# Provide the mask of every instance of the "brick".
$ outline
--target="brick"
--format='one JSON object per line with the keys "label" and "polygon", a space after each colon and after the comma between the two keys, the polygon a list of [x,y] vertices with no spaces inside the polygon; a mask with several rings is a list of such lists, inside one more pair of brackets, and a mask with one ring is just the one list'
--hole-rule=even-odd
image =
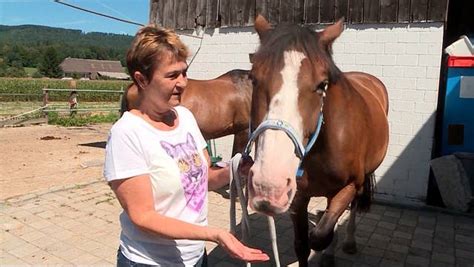
{"label": "brick", "polygon": [[391,240],[392,243],[397,245],[408,246],[410,245],[411,241],[412,240],[401,238],[399,238],[393,237]]}
{"label": "brick", "polygon": [[[393,111],[400,111],[411,112],[415,110],[415,105],[417,104],[412,101],[397,100],[391,102]],[[406,123],[400,123],[406,126],[408,124]]]}
{"label": "brick", "polygon": [[0,260],[3,265],[18,266],[26,266],[28,263],[19,258],[12,255],[3,251],[2,251]]}
{"label": "brick", "polygon": [[460,242],[465,243],[472,244],[473,248],[474,246],[474,237],[470,236],[469,236],[458,234],[455,235],[455,240],[456,242]]}
{"label": "brick", "polygon": [[407,66],[405,69],[405,77],[410,78],[426,78],[427,74],[427,67],[423,66]]}
{"label": "brick", "polygon": [[426,78],[428,78],[439,79],[440,71],[440,67],[437,66],[433,67],[429,66],[427,67]]}
{"label": "brick", "polygon": [[364,48],[364,52],[368,54],[384,54],[384,44],[382,43],[375,43],[371,42],[371,43],[366,44]]}
{"label": "brick", "polygon": [[384,50],[386,54],[388,54],[401,55],[406,53],[406,45],[405,43],[401,43],[395,42],[393,43],[385,43],[384,46]]}
{"label": "brick", "polygon": [[407,254],[409,251],[409,247],[406,245],[401,244],[397,244],[393,242],[391,242],[386,250],[400,253],[405,254]]}
{"label": "brick", "polygon": [[428,102],[437,103],[439,94],[438,93],[433,91],[434,92],[424,92],[423,102],[424,100],[424,102]]}
{"label": "brick", "polygon": [[393,223],[382,221],[378,223],[378,227],[380,227],[386,229],[391,230],[393,231],[396,227],[396,223]]}
{"label": "brick", "polygon": [[357,42],[366,43],[372,43],[374,40],[374,33],[367,31],[358,31],[357,34]]}
{"label": "brick", "polygon": [[441,58],[440,56],[438,57],[431,55],[419,55],[418,60],[419,63],[417,63],[421,66],[435,67],[440,66],[441,62]]}
{"label": "brick", "polygon": [[440,43],[442,39],[442,32],[435,31],[437,32],[423,32],[419,33],[420,42],[425,43]]}
{"label": "brick", "polygon": [[[393,262],[402,263],[404,262],[407,256],[407,253],[405,252],[397,252],[388,250],[386,251],[385,252],[383,258],[386,259],[393,261]],[[383,263],[382,266],[384,266]]]}
{"label": "brick", "polygon": [[356,64],[365,65],[374,65],[376,62],[376,57],[375,55],[367,54],[362,54],[360,55],[356,55]]}
{"label": "brick", "polygon": [[[396,88],[400,89],[404,89],[403,92],[403,100],[405,101],[410,100],[410,102],[413,102],[413,100],[418,100],[421,98],[416,98],[419,96],[415,95],[415,96],[410,95],[410,92],[412,92],[416,93],[416,79],[414,78],[399,78],[396,83]],[[407,89],[413,89],[411,90],[405,90]]]}
{"label": "brick", "polygon": [[393,237],[408,239],[411,239],[412,238],[412,234],[406,232],[398,231],[394,231],[393,233]]}
{"label": "brick", "polygon": [[431,238],[433,235],[434,231],[433,229],[429,229],[418,227],[416,227],[414,233],[415,235],[419,234],[427,236]]}
{"label": "brick", "polygon": [[367,244],[366,248],[369,247],[380,249],[386,249],[389,245],[389,240],[382,240],[378,239],[370,238]]}
{"label": "brick", "polygon": [[366,246],[362,251],[363,254],[379,257],[383,257],[385,251],[384,250],[384,249],[379,248],[375,246],[370,246],[370,242],[369,241],[369,246]]}
{"label": "brick", "polygon": [[431,113],[435,111],[436,109],[436,103],[431,103],[421,102],[423,103],[418,102],[414,104],[416,105],[415,106],[414,110],[415,112],[424,113]]}
{"label": "brick", "polygon": [[397,58],[397,65],[400,66],[417,66],[418,64],[419,56],[417,55],[398,55]]}
{"label": "brick", "polygon": [[435,252],[433,252],[431,260],[433,261],[437,261],[446,263],[453,264],[455,263],[455,259],[453,255],[441,253]]}
{"label": "brick", "polygon": [[428,54],[428,48],[426,44],[424,42],[423,44],[419,43],[410,43],[406,45],[406,53],[409,54],[419,55]]}
{"label": "brick", "polygon": [[24,257],[40,250],[39,248],[35,246],[28,243],[26,243],[21,246],[14,249],[9,250],[8,253],[17,257],[21,259]]}
{"label": "brick", "polygon": [[411,243],[411,248],[418,249],[420,249],[428,251],[428,252],[432,250],[432,245],[431,243],[426,241],[427,240],[413,240]]}
{"label": "brick", "polygon": [[453,265],[454,264],[442,262],[434,260],[432,260],[430,264],[430,267],[452,267]]}
{"label": "brick", "polygon": [[380,31],[375,33],[375,41],[381,43],[397,43],[398,39],[397,35],[395,34],[391,31]]}
{"label": "brick", "polygon": [[344,52],[347,54],[361,54],[363,53],[365,44],[363,43],[353,42],[355,43],[348,43],[344,44]]}
{"label": "brick", "polygon": [[414,256],[408,255],[407,258],[406,263],[409,264],[413,264],[417,266],[429,266],[430,260],[429,258],[424,257]]}
{"label": "brick", "polygon": [[473,247],[472,243],[467,243],[456,241],[457,242],[452,242],[447,244],[453,245],[458,249],[460,249],[468,251],[474,252],[474,245]]}
{"label": "brick", "polygon": [[375,64],[376,63],[377,65],[386,66],[396,66],[397,64],[397,57],[396,55],[386,54],[384,55],[377,55]]}
{"label": "brick", "polygon": [[455,251],[456,258],[462,258],[469,259],[474,261],[474,252],[461,249],[456,248]]}
{"label": "brick", "polygon": [[403,77],[404,75],[405,70],[403,67],[399,66],[383,66],[382,72],[384,77],[397,77],[395,78]]}
{"label": "brick", "polygon": [[370,255],[362,254],[358,260],[358,263],[362,263],[367,264],[371,266],[379,266],[380,260],[381,262],[381,257],[374,256]]}
{"label": "brick", "polygon": [[418,43],[420,38],[419,33],[417,32],[403,32],[399,34],[398,35],[398,42],[405,43]]}

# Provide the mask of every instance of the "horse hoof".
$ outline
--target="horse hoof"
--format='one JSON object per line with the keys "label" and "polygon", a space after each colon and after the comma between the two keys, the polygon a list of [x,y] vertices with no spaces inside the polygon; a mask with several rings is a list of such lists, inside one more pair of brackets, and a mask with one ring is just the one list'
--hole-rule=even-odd
{"label": "horse hoof", "polygon": [[355,254],[357,251],[356,242],[345,242],[343,245],[342,249],[345,253],[350,254]]}
{"label": "horse hoof", "polygon": [[334,231],[331,231],[325,235],[318,231],[312,231],[309,236],[311,249],[315,250],[316,251],[321,251],[327,248],[331,243],[333,239],[334,233]]}
{"label": "horse hoof", "polygon": [[334,255],[326,254],[323,253],[321,256],[320,266],[323,267],[331,267],[335,266],[335,259]]}

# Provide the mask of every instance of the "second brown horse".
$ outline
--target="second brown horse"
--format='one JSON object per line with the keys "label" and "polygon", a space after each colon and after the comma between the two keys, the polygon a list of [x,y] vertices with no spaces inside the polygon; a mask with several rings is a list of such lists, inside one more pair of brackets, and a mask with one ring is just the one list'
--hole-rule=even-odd
{"label": "second brown horse", "polygon": [[[250,114],[250,106],[252,90],[252,84],[249,78],[249,70],[234,69],[214,79],[208,80],[204,80],[188,79],[188,83],[181,97],[181,104],[191,110],[205,139],[208,140],[234,134],[234,139],[232,155],[238,152],[242,152],[248,138],[248,130]],[[137,105],[138,98],[138,94],[136,86],[130,86],[125,93],[122,103],[122,111],[129,110]]]}

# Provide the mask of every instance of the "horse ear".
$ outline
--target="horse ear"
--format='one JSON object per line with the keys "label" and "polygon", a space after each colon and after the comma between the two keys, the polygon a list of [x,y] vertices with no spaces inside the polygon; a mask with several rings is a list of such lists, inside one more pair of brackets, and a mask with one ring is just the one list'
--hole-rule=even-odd
{"label": "horse ear", "polygon": [[341,18],[334,24],[327,27],[322,31],[318,32],[319,38],[322,42],[330,48],[335,39],[339,37],[343,30],[343,28],[344,18]]}
{"label": "horse ear", "polygon": [[255,28],[260,38],[261,40],[262,38],[262,37],[267,31],[271,29],[271,27],[270,23],[261,15],[259,13],[255,19]]}

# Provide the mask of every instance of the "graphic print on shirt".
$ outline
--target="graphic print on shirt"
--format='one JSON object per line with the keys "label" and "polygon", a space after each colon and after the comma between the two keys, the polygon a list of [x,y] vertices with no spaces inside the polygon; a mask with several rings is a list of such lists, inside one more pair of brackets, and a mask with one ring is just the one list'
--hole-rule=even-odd
{"label": "graphic print on shirt", "polygon": [[178,165],[180,171],[181,181],[184,190],[187,206],[192,210],[198,213],[201,211],[205,200],[205,194],[207,190],[206,184],[207,182],[207,164],[202,159],[198,151],[196,143],[192,135],[188,133],[186,142],[176,144],[172,144],[162,140],[160,143],[162,147],[167,153],[171,157],[175,160]]}

